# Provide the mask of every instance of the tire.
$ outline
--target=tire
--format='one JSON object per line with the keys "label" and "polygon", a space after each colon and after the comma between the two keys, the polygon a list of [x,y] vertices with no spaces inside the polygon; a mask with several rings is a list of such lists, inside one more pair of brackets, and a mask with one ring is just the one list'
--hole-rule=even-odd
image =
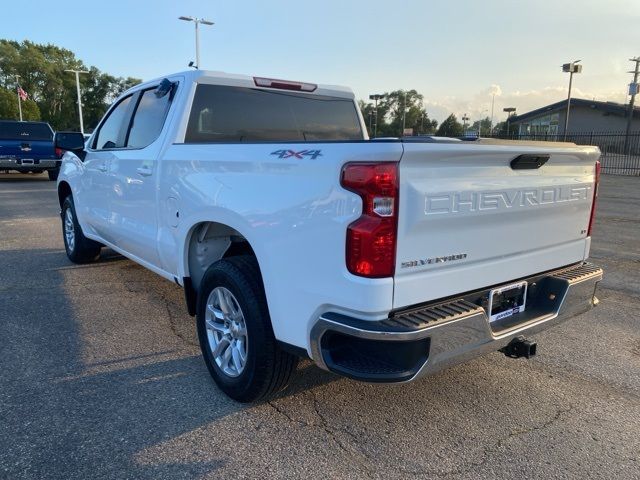
{"label": "tire", "polygon": [[71,196],[67,196],[63,202],[61,215],[63,239],[67,255],[70,260],[77,264],[81,264],[93,262],[99,258],[101,248],[100,244],[85,237],[79,224],[77,218],[74,204]]}
{"label": "tire", "polygon": [[[210,266],[203,277],[198,293],[196,321],[199,340],[206,366],[218,387],[227,395],[236,401],[246,403],[268,398],[285,387],[297,365],[298,357],[283,351],[277,344],[272,328],[259,268],[255,257],[247,255],[225,258]],[[227,346],[216,357],[213,350],[217,339],[227,337]],[[226,300],[228,315],[224,313],[220,295]],[[221,328],[228,324],[229,328],[224,327],[229,332],[226,337],[221,333]],[[243,364],[241,353],[235,354],[234,348],[245,352]],[[241,370],[237,368],[236,358],[240,359]],[[228,322],[233,317],[238,321]],[[231,296],[225,297],[227,291]],[[215,321],[216,327],[211,327]]]}
{"label": "tire", "polygon": [[56,181],[58,177],[59,173],[59,168],[55,168],[57,169],[49,170],[47,171],[48,177],[50,181]]}

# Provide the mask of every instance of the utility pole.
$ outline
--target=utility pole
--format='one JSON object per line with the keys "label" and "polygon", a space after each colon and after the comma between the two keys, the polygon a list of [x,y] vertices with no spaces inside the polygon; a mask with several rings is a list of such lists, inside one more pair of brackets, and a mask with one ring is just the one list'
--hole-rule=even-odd
{"label": "utility pole", "polygon": [[628,60],[635,63],[635,67],[634,71],[627,73],[633,73],[634,77],[633,82],[629,87],[629,92],[631,96],[629,104],[629,108],[627,121],[625,141],[625,146],[624,151],[628,154],[629,141],[629,137],[631,130],[633,118],[634,110],[635,97],[638,92],[638,82],[640,63],[640,57],[635,57]]}
{"label": "utility pole", "polygon": [[80,132],[84,135],[83,115],[82,110],[82,106],[80,86],[79,75],[81,73],[85,74],[90,72],[80,70],[66,69],[65,72],[71,72],[75,74],[76,84],[77,95],[77,99],[79,118]]}
{"label": "utility pole", "polygon": [[20,90],[21,88],[19,82],[19,75],[15,75],[17,87],[16,85],[16,92],[18,96],[19,116],[19,118],[21,122],[23,121],[23,117],[21,105],[21,99]]}

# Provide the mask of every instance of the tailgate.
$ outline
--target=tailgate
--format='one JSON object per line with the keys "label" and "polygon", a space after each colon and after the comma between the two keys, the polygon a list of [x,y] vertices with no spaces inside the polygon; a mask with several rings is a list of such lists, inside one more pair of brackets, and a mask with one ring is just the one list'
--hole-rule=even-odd
{"label": "tailgate", "polygon": [[52,141],[29,140],[30,139],[18,140],[7,140],[0,139],[0,158],[31,159],[52,159],[56,158],[53,143]]}
{"label": "tailgate", "polygon": [[[592,199],[594,193],[595,163],[599,156],[598,148],[560,144],[505,142],[499,145],[461,142],[448,144],[405,143],[400,168],[400,186],[398,232],[393,308],[400,308],[502,283],[583,260],[588,254],[590,240],[587,235]],[[522,154],[548,156],[548,161],[539,168],[513,169],[510,162]]]}

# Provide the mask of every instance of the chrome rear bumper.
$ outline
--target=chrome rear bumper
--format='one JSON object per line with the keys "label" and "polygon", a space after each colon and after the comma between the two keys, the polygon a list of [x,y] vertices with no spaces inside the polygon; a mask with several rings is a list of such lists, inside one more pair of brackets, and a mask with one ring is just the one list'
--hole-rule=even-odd
{"label": "chrome rear bumper", "polygon": [[544,330],[591,309],[598,303],[595,293],[597,285],[604,275],[601,268],[589,263],[582,263],[555,271],[526,278],[530,285],[526,311],[491,324],[484,308],[490,289],[470,293],[454,299],[395,312],[387,319],[378,322],[364,321],[329,312],[321,316],[311,331],[312,358],[322,368],[359,380],[378,382],[396,382],[409,381],[489,352],[496,351],[507,345],[515,337],[532,334]]}
{"label": "chrome rear bumper", "polygon": [[23,159],[25,160],[10,158],[0,158],[0,170],[16,170],[20,171],[41,170],[55,168],[60,165],[60,161],[53,159]]}

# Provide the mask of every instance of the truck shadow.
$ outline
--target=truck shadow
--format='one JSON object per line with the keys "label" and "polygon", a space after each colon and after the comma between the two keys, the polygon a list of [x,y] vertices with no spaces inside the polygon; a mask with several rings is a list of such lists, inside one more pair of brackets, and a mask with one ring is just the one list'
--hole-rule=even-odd
{"label": "truck shadow", "polygon": [[[207,457],[198,462],[147,464],[136,459],[140,452],[217,422],[230,415],[253,408],[231,401],[216,388],[189,333],[195,329],[194,320],[185,313],[181,290],[111,251],[105,252],[107,261],[89,265],[102,268],[92,270],[89,279],[84,266],[73,266],[66,258],[62,249],[3,250],[0,262],[0,289],[5,307],[0,310],[0,359],[3,365],[12,367],[1,372],[2,433],[0,440],[0,462],[9,478],[57,477],[72,478],[90,478],[99,472],[122,478],[151,478],[180,476],[195,477],[214,472],[225,465],[225,458]],[[150,315],[136,319],[155,332],[148,335],[151,346],[123,348],[118,344],[139,333],[140,325],[118,319],[134,297]],[[290,395],[336,379],[319,371],[304,375],[286,392]],[[162,320],[152,316],[163,310],[166,318]]]}
{"label": "truck shadow", "polygon": [[38,182],[50,182],[52,186],[55,186],[55,182],[49,180],[47,173],[17,173],[19,172],[4,173],[0,172],[0,183],[15,183]]}

